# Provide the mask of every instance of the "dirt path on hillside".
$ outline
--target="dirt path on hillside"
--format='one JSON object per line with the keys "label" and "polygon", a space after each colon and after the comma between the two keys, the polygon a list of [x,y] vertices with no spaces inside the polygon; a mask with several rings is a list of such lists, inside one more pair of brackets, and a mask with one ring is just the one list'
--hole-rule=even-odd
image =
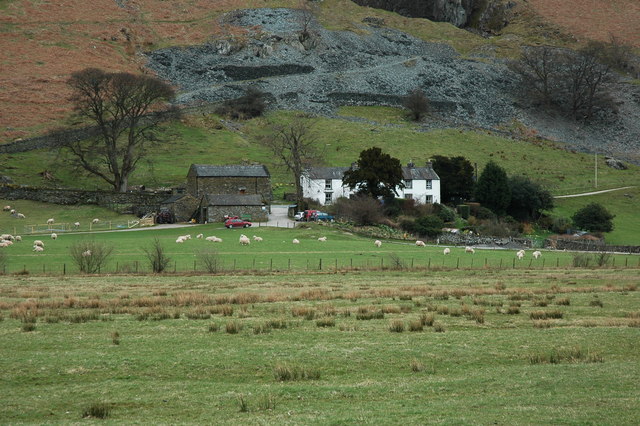
{"label": "dirt path on hillside", "polygon": [[628,187],[623,187],[605,190],[589,192],[585,193],[574,194],[568,195],[554,196],[554,198],[567,198],[580,197],[584,196],[595,195],[610,192],[622,190],[626,189],[635,188],[635,186],[626,186]]}

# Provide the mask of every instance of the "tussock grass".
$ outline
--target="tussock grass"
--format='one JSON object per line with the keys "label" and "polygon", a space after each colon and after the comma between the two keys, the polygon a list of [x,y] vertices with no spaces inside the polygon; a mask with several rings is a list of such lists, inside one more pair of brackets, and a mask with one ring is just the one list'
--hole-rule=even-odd
{"label": "tussock grass", "polygon": [[563,312],[559,310],[552,310],[548,311],[540,310],[532,311],[529,315],[531,319],[536,320],[555,319],[559,319],[563,318]]}
{"label": "tussock grass", "polygon": [[598,307],[603,308],[604,306],[603,302],[602,301],[598,299],[594,299],[589,302],[589,306],[594,307]]}
{"label": "tussock grass", "polygon": [[553,322],[549,320],[534,320],[533,323],[533,327],[543,329],[550,328],[553,326]]}
{"label": "tussock grass", "polygon": [[604,362],[604,358],[599,353],[586,350],[578,346],[568,348],[564,348],[538,351],[528,355],[529,364],[557,364],[566,362],[569,363],[600,363]]}
{"label": "tussock grass", "polygon": [[434,323],[433,327],[433,331],[436,332],[441,333],[445,332],[445,326],[440,323]]}
{"label": "tussock grass", "polygon": [[398,333],[402,333],[403,332],[405,328],[404,323],[402,320],[392,320],[389,326],[389,331]]}
{"label": "tussock grass", "polygon": [[435,315],[431,313],[423,313],[420,317],[420,322],[425,326],[426,326],[430,327],[434,325],[435,317]]}
{"label": "tussock grass", "polygon": [[564,298],[560,298],[555,301],[556,306],[557,305],[564,306],[569,306],[570,304],[570,299],[566,297]]}
{"label": "tussock grass", "polygon": [[210,323],[208,326],[208,332],[212,333],[215,332],[219,331],[219,326],[218,324],[214,322],[215,323]]}
{"label": "tussock grass", "polygon": [[274,368],[274,374],[276,381],[284,382],[289,381],[315,380],[319,380],[321,375],[320,370],[306,367],[304,366],[292,364],[277,364]]}
{"label": "tussock grass", "polygon": [[117,331],[113,331],[111,334],[112,343],[115,345],[119,345],[120,343],[120,335],[118,331],[116,330]]}
{"label": "tussock grass", "polygon": [[415,358],[413,358],[410,362],[410,367],[411,371],[416,372],[420,372],[424,370],[424,364],[417,359]]}
{"label": "tussock grass", "polygon": [[331,317],[323,317],[325,318],[321,318],[316,321],[316,326],[319,327],[334,327],[335,325],[335,318]]}
{"label": "tussock grass", "polygon": [[512,305],[506,308],[506,314],[511,315],[516,315],[520,313],[520,307],[517,305]]}
{"label": "tussock grass", "polygon": [[97,402],[90,405],[82,411],[82,418],[92,418],[105,419],[110,417],[111,411],[111,405],[107,403],[101,402]]}
{"label": "tussock grass", "polygon": [[423,331],[424,327],[423,322],[419,319],[415,320],[413,320],[409,322],[408,329],[409,331],[414,332],[419,332]]}
{"label": "tussock grass", "polygon": [[236,321],[230,321],[225,324],[225,332],[229,334],[235,334],[239,333],[242,329],[242,324]]}

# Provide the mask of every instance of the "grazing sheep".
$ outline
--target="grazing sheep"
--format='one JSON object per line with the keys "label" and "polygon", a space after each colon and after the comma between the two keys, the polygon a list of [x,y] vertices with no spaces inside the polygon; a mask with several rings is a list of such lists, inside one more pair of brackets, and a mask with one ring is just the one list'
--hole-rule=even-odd
{"label": "grazing sheep", "polygon": [[33,251],[38,252],[42,252],[44,251],[44,247],[36,245],[33,246]]}
{"label": "grazing sheep", "polygon": [[195,237],[198,239],[203,239],[204,237],[202,233],[199,234]]}
{"label": "grazing sheep", "polygon": [[300,244],[300,241],[297,239],[293,239],[292,242],[294,244]]}
{"label": "grazing sheep", "polygon": [[259,242],[263,241],[263,238],[258,236],[255,236],[254,234],[253,239],[254,241]]}
{"label": "grazing sheep", "polygon": [[322,242],[326,242],[327,241],[327,237],[321,237],[317,239],[319,240],[318,241]]}
{"label": "grazing sheep", "polygon": [[524,253],[521,251],[520,251],[516,253],[517,258],[520,260],[522,260],[524,257]]}
{"label": "grazing sheep", "polygon": [[375,246],[379,248],[381,247],[382,243],[380,240],[376,240],[374,243]]}
{"label": "grazing sheep", "polygon": [[21,213],[17,213],[16,217],[19,219],[25,219],[26,217],[25,215]]}
{"label": "grazing sheep", "polygon": [[83,258],[84,257],[90,257],[92,254],[90,250],[87,250],[82,253]]}
{"label": "grazing sheep", "polygon": [[180,236],[176,239],[176,243],[184,243],[186,239],[182,236]]}
{"label": "grazing sheep", "polygon": [[19,241],[18,242],[22,241],[22,237],[18,235],[19,236],[15,236],[15,241]]}
{"label": "grazing sheep", "polygon": [[51,218],[47,220],[47,224],[49,225],[54,224],[54,218]]}
{"label": "grazing sheep", "polygon": [[534,251],[532,254],[532,256],[536,259],[538,259],[541,255],[542,253],[539,251]]}
{"label": "grazing sheep", "polygon": [[52,233],[51,236],[51,238],[52,240],[56,240],[58,236],[57,235],[56,233]]}
{"label": "grazing sheep", "polygon": [[80,227],[80,223],[79,222],[75,222],[74,224],[74,228],[78,228]]}
{"label": "grazing sheep", "polygon": [[418,239],[415,243],[416,246],[421,247],[426,247],[426,245],[424,241],[419,240]]}
{"label": "grazing sheep", "polygon": [[33,246],[37,246],[44,247],[44,245],[43,241],[39,240],[35,240],[33,244],[35,245]]}
{"label": "grazing sheep", "polygon": [[449,249],[448,247],[444,249],[443,252],[444,255],[449,255],[451,251],[450,248]]}
{"label": "grazing sheep", "polygon": [[10,241],[2,240],[4,241],[0,241],[0,247],[7,247],[11,245],[11,242]]}
{"label": "grazing sheep", "polygon": [[3,240],[12,240],[15,238],[10,234],[2,234],[1,236],[0,234],[0,239]]}
{"label": "grazing sheep", "polygon": [[239,239],[240,244],[243,245],[249,245],[250,243],[250,239],[244,235],[241,235]]}
{"label": "grazing sheep", "polygon": [[95,224],[99,223],[100,220],[98,218],[94,218],[92,221],[92,224]]}
{"label": "grazing sheep", "polygon": [[465,252],[468,253],[474,254],[475,252],[475,250],[471,247],[467,246],[466,248],[465,246]]}
{"label": "grazing sheep", "polygon": [[8,211],[12,210],[11,206],[7,205],[3,207],[3,211]]}
{"label": "grazing sheep", "polygon": [[215,236],[210,236],[205,238],[206,241],[217,242],[222,242],[222,239]]}
{"label": "grazing sheep", "polygon": [[16,214],[16,210],[15,209],[11,209],[10,212],[11,216],[12,215]]}

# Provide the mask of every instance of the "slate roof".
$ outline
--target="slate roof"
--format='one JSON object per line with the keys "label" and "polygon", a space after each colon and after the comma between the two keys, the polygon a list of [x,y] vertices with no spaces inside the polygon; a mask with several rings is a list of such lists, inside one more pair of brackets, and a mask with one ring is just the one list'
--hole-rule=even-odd
{"label": "slate roof", "polygon": [[[349,167],[317,167],[315,168],[311,168],[307,170],[307,176],[311,179],[342,179],[344,172],[350,169]],[[403,179],[408,180],[439,180],[439,177],[431,167],[402,167]]]}
{"label": "slate roof", "polygon": [[225,194],[207,194],[206,199],[207,205],[214,206],[261,206],[264,204],[260,195],[249,195],[235,194],[231,195]]}
{"label": "slate roof", "polygon": [[176,194],[162,201],[161,204],[169,204],[174,203],[187,196],[191,196],[188,194]]}
{"label": "slate roof", "polygon": [[192,164],[190,167],[190,172],[194,171],[196,177],[270,177],[268,169],[263,165],[226,165],[222,166],[212,165],[204,165]]}

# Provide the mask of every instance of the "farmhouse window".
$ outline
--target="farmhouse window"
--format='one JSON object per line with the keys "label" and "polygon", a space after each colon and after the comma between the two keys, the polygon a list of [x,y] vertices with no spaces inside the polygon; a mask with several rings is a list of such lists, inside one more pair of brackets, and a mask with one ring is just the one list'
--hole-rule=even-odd
{"label": "farmhouse window", "polygon": [[412,189],[413,187],[412,185],[413,181],[411,180],[404,180],[404,183],[405,189]]}
{"label": "farmhouse window", "polygon": [[413,194],[407,193],[405,193],[404,196],[405,199],[413,199]]}
{"label": "farmhouse window", "polygon": [[332,180],[330,179],[326,179],[325,182],[325,190],[331,190],[332,188]]}
{"label": "farmhouse window", "polygon": [[324,204],[326,205],[331,204],[332,200],[332,193],[330,192],[326,192],[325,195],[325,200]]}
{"label": "farmhouse window", "polygon": [[431,195],[426,195],[425,203],[433,203],[433,196]]}
{"label": "farmhouse window", "polygon": [[432,189],[432,180],[426,180],[426,189]]}

